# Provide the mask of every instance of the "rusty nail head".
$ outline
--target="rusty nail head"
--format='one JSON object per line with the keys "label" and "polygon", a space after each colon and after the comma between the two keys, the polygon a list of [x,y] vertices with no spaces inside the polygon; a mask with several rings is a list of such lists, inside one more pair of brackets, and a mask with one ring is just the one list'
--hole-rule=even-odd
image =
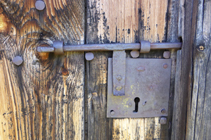
{"label": "rusty nail head", "polygon": [[94,54],[90,52],[89,52],[85,54],[85,57],[87,61],[90,61],[94,59]]}
{"label": "rusty nail head", "polygon": [[133,51],[130,52],[130,55],[134,58],[140,57],[139,56],[140,52],[138,51],[133,50]]}
{"label": "rusty nail head", "polygon": [[122,78],[121,75],[117,75],[116,78],[119,82]]}
{"label": "rusty nail head", "polygon": [[200,45],[202,46],[199,46],[199,50],[202,51],[204,50],[204,46]]}
{"label": "rusty nail head", "polygon": [[161,117],[159,121],[161,125],[162,124],[166,124],[167,122],[167,118],[165,117]]}
{"label": "rusty nail head", "polygon": [[36,9],[40,11],[45,9],[45,5],[44,1],[40,0],[37,0],[35,3],[35,5]]}
{"label": "rusty nail head", "polygon": [[145,71],[145,67],[141,66],[136,69],[141,72]]}
{"label": "rusty nail head", "polygon": [[112,115],[116,114],[115,113],[114,110],[111,110],[110,113]]}
{"label": "rusty nail head", "polygon": [[166,111],[163,107],[163,109],[161,109],[161,113],[163,114],[167,112]]}
{"label": "rusty nail head", "polygon": [[12,61],[13,61],[14,64],[18,66],[22,64],[23,62],[23,60],[21,56],[18,56],[14,57]]}
{"label": "rusty nail head", "polygon": [[169,52],[171,51],[164,51],[163,56],[163,57],[167,59],[170,58],[171,53]]}
{"label": "rusty nail head", "polygon": [[168,64],[164,63],[166,64],[163,64],[163,68],[165,69],[168,68]]}
{"label": "rusty nail head", "polygon": [[120,91],[122,88],[122,86],[117,86],[116,89],[118,91]]}

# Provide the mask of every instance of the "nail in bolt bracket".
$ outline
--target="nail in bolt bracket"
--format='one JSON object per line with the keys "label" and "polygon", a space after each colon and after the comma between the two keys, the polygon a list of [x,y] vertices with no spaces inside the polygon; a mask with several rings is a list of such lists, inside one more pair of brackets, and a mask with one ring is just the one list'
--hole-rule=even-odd
{"label": "nail in bolt bracket", "polygon": [[113,51],[113,58],[108,58],[108,73],[107,106],[107,118],[132,118],[151,117],[168,116],[168,106],[170,83],[171,59],[138,59],[126,58],[125,50],[138,50],[142,53],[147,53],[151,50],[166,49],[181,49],[181,43],[151,43],[147,41],[142,41],[139,43],[123,44],[119,43],[115,44],[98,44],[76,45],[63,45],[63,42],[59,41],[54,41],[53,46],[43,47],[37,47],[37,52],[53,52],[56,54],[62,54],[66,51]]}

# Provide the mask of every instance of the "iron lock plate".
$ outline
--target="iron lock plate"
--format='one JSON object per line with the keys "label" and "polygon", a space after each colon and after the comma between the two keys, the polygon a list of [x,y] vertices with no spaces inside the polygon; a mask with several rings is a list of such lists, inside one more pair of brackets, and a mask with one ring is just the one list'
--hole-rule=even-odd
{"label": "iron lock plate", "polygon": [[151,117],[168,116],[168,105],[170,85],[171,60],[172,59],[136,59],[126,58],[126,63],[125,90],[125,96],[115,96],[113,93],[113,65],[112,63],[113,59],[109,57],[108,62],[108,78],[107,101],[107,118],[132,118]]}

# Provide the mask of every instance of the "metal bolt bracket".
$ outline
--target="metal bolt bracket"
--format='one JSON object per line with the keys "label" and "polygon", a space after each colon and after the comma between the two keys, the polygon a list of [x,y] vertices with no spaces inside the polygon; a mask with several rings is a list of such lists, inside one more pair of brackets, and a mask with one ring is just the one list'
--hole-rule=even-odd
{"label": "metal bolt bracket", "polygon": [[141,41],[140,44],[141,44],[140,53],[149,53],[150,51],[150,42],[146,41]]}
{"label": "metal bolt bracket", "polygon": [[53,44],[54,49],[54,53],[57,54],[63,54],[64,53],[63,46],[64,46],[62,41],[55,41]]}

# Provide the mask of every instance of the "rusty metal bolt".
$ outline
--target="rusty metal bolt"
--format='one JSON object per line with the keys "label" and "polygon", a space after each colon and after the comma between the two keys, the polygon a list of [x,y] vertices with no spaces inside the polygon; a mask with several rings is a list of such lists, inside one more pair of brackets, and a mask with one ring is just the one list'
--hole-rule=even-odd
{"label": "rusty metal bolt", "polygon": [[166,111],[163,107],[163,109],[161,109],[161,113],[163,114],[167,112]]}
{"label": "rusty metal bolt", "polygon": [[94,54],[90,52],[89,52],[85,54],[85,59],[88,61],[90,61],[94,59]]}
{"label": "rusty metal bolt", "polygon": [[165,117],[161,117],[159,121],[160,124],[166,124],[167,122],[167,118]]}
{"label": "rusty metal bolt", "polygon": [[116,89],[118,91],[120,91],[122,88],[122,86],[117,86]]}
{"label": "rusty metal bolt", "polygon": [[135,50],[134,50],[130,52],[130,54],[132,58],[136,58],[139,57],[140,52]]}
{"label": "rusty metal bolt", "polygon": [[168,64],[164,63],[166,64],[163,64],[163,68],[165,69],[168,68]]}
{"label": "rusty metal bolt", "polygon": [[171,58],[170,57],[171,54],[170,51],[164,51],[163,56],[165,59]]}
{"label": "rusty metal bolt", "polygon": [[35,8],[40,11],[44,10],[45,9],[45,5],[44,1],[40,0],[37,0],[35,3]]}
{"label": "rusty metal bolt", "polygon": [[110,113],[112,115],[116,114],[115,113],[114,110],[111,110]]}
{"label": "rusty metal bolt", "polygon": [[23,60],[21,56],[18,56],[14,57],[12,61],[15,65],[20,66],[23,62]]}
{"label": "rusty metal bolt", "polygon": [[141,66],[136,69],[141,72],[145,71],[145,67]]}

